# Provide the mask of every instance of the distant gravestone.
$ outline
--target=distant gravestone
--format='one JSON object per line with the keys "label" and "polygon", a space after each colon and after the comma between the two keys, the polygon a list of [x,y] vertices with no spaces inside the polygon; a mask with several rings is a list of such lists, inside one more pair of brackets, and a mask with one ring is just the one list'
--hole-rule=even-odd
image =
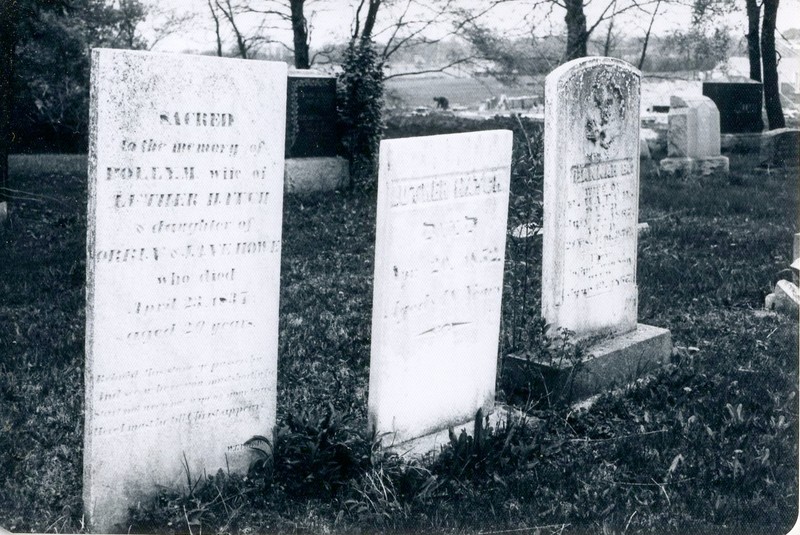
{"label": "distant gravestone", "polygon": [[494,403],[503,280],[512,139],[511,131],[479,132],[381,141],[377,219],[369,398],[369,425],[389,444],[401,443],[474,419],[479,408],[490,413]]}
{"label": "distant gravestone", "polygon": [[349,163],[339,155],[341,139],[338,123],[336,77],[309,70],[293,70],[289,73],[287,87],[286,141],[286,157],[285,180],[287,192],[298,193],[332,190],[346,185],[349,180]]}
{"label": "distant gravestone", "polygon": [[244,470],[250,461],[244,442],[255,435],[271,435],[275,424],[279,273],[280,266],[286,73],[285,64],[192,56],[96,49],[92,53],[87,260],[86,408],[84,460],[84,506],[90,530],[97,532],[123,530],[129,507],[157,491],[158,486],[177,487],[204,473],[213,474],[219,469]]}
{"label": "distant gravestone", "polygon": [[666,359],[671,350],[669,331],[637,323],[638,290],[636,280],[639,182],[640,72],[623,61],[609,58],[584,58],[566,63],[549,74],[546,79],[544,214],[543,220],[542,315],[552,329],[550,335],[556,337],[558,328],[572,331],[576,340],[606,338],[589,352],[593,357],[586,362],[582,388],[593,391],[615,381],[620,381],[651,363]]}
{"label": "distant gravestone", "polygon": [[668,140],[668,156],[660,162],[661,173],[677,177],[698,176],[703,177],[727,177],[729,170],[729,159],[720,154],[720,122],[719,113],[712,99],[703,96],[689,97],[672,96],[670,106]]}
{"label": "distant gravestone", "polygon": [[763,130],[762,105],[762,84],[756,83],[704,82],[702,89],[702,94],[710,98],[718,108],[720,116],[720,126],[722,134],[759,133]]}
{"label": "distant gravestone", "polygon": [[287,87],[286,142],[286,158],[331,157],[338,155],[339,145],[339,136],[337,124],[336,89],[336,78],[334,77],[308,71],[294,71],[289,73]]}
{"label": "distant gravestone", "polygon": [[761,139],[760,165],[766,167],[800,167],[800,129],[792,128],[783,128],[764,132]]}

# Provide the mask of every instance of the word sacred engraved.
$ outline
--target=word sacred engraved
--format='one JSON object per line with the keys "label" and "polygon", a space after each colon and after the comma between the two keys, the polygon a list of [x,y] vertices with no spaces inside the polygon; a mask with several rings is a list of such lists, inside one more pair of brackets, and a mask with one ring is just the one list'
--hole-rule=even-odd
{"label": "word sacred engraved", "polygon": [[219,113],[193,112],[181,113],[177,112],[161,112],[159,116],[161,125],[189,126],[231,127],[234,122],[234,116],[230,113]]}

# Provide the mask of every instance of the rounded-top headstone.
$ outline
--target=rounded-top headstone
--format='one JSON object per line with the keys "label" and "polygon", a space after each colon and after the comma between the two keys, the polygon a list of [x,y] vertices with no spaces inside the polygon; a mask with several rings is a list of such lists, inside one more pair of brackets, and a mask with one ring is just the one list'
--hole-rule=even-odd
{"label": "rounded-top headstone", "polygon": [[636,274],[639,156],[640,72],[629,64],[617,59],[594,57],[574,60],[559,67],[546,77],[545,142],[544,229],[542,315],[552,327],[572,330],[577,338],[624,333],[634,330],[637,324],[637,295]]}

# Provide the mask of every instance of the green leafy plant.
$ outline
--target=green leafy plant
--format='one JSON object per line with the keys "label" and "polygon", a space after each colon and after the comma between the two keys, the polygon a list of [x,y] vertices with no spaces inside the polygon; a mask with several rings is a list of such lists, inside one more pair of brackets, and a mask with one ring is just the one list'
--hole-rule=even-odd
{"label": "green leafy plant", "polygon": [[252,460],[248,469],[248,477],[253,484],[258,488],[267,491],[271,488],[274,480],[274,446],[272,441],[268,438],[262,435],[255,435],[243,444],[255,453],[255,458]]}
{"label": "green leafy plant", "polygon": [[372,442],[355,422],[353,414],[341,414],[329,403],[323,415],[312,410],[289,414],[284,425],[278,428],[275,452],[275,478],[285,485],[287,493],[297,496],[332,497],[348,484],[350,479],[365,471],[370,464]]}

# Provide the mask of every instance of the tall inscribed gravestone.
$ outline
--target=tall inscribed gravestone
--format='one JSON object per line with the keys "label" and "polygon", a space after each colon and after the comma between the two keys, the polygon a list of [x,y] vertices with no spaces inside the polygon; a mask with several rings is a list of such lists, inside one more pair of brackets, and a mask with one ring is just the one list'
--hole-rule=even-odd
{"label": "tall inscribed gravestone", "polygon": [[377,218],[369,397],[369,425],[390,445],[421,437],[473,419],[480,408],[488,415],[494,406],[511,159],[512,133],[506,130],[400,139],[381,142]]}
{"label": "tall inscribed gravestone", "polygon": [[271,434],[275,424],[279,272],[280,265],[286,84],[285,64],[192,56],[96,49],[92,53],[87,262],[86,408],[84,462],[84,505],[91,531],[121,530],[129,507],[161,486],[186,485],[187,471],[194,477],[221,469],[243,470],[250,461],[243,443],[255,434]]}
{"label": "tall inscribed gravestone", "polygon": [[636,281],[639,184],[640,72],[621,60],[594,57],[571,61],[551,72],[546,79],[543,273],[542,278],[542,314],[554,329],[564,328],[574,332],[576,339],[605,339],[590,349],[592,357],[585,365],[587,389],[620,378],[640,367],[646,361],[661,360],[670,354],[669,331],[637,323],[638,290]]}

